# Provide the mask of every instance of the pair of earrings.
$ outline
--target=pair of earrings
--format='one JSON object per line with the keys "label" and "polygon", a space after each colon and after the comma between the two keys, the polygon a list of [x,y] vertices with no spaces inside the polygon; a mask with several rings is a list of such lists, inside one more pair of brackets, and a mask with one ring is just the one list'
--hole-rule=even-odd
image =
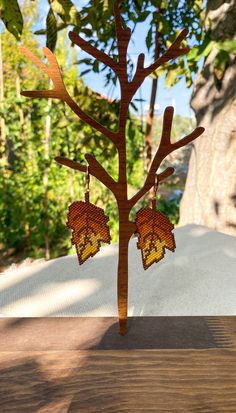
{"label": "pair of earrings", "polygon": [[[72,203],[69,207],[67,225],[72,231],[72,244],[75,245],[79,263],[82,264],[90,257],[94,256],[100,249],[102,242],[110,244],[111,238],[108,225],[109,217],[105,215],[103,209],[96,206],[91,203],[89,197],[90,192],[89,188],[90,178],[89,169],[87,166],[85,201],[77,201]],[[164,256],[166,248],[174,252],[176,247],[173,232],[174,226],[164,214],[157,210],[156,205],[156,199],[158,184],[156,179],[154,187],[154,195],[151,208],[147,207],[142,208],[137,212],[135,221],[136,227],[136,233],[138,236],[137,248],[141,250],[143,266],[145,270],[155,262],[160,261]]]}

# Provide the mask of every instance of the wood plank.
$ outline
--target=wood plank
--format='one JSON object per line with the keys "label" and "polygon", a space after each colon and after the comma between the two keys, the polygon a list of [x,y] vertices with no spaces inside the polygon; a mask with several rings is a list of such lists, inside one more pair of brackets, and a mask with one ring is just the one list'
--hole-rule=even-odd
{"label": "wood plank", "polygon": [[[189,348],[194,349],[216,348],[221,347],[231,347],[232,336],[236,337],[236,334],[232,326],[235,325],[235,317],[193,317],[130,317],[128,320],[128,331],[127,335],[123,337],[119,335],[119,326],[116,317],[62,317],[40,318],[0,318],[0,347],[1,351],[32,350],[67,350],[90,349],[181,349]],[[233,320],[230,325],[231,318]]]}
{"label": "wood plank", "polygon": [[164,412],[213,413],[236,413],[236,351],[217,349],[208,350],[95,350],[52,352],[33,352],[1,353],[0,388],[0,400],[1,412],[6,413],[63,412],[104,412],[108,413],[129,412],[151,412],[160,413]]}
{"label": "wood plank", "polygon": [[[76,339],[71,332],[73,325],[78,327],[78,319],[58,319],[59,327],[53,332],[48,332],[48,319],[35,320],[35,336],[33,327],[34,321],[30,324],[24,323],[9,327],[10,321],[14,324],[16,320],[6,320],[9,329],[13,329],[17,337],[15,351],[13,341],[10,348],[3,348],[3,331],[0,338],[0,413],[7,413],[110,413],[135,412],[176,413],[236,413],[236,347],[235,343],[236,317],[211,317],[206,320],[214,341],[220,332],[221,343],[215,342],[217,346],[196,349],[186,348],[141,348],[106,349],[100,348],[75,349]],[[41,341],[37,350],[29,348],[29,344],[37,340]],[[109,322],[113,328],[112,320],[100,320],[100,324],[109,328]],[[39,333],[45,320],[45,331],[40,338]],[[12,331],[7,340],[10,347],[10,341],[15,339]],[[175,322],[180,326],[180,320],[166,320],[159,322]],[[227,338],[227,348],[223,347],[223,337]],[[92,329],[98,333],[99,324]],[[72,339],[72,346],[64,345]],[[100,331],[100,342],[105,333]],[[57,340],[62,340],[60,351]],[[27,337],[26,331],[35,337]],[[20,330],[22,332],[21,343],[19,337]],[[64,335],[62,339],[62,327],[64,327]],[[54,335],[54,343],[49,340]],[[65,329],[67,320],[69,329]],[[84,330],[86,320],[83,318]],[[190,322],[184,318],[183,322]],[[56,323],[56,319],[49,321]]]}

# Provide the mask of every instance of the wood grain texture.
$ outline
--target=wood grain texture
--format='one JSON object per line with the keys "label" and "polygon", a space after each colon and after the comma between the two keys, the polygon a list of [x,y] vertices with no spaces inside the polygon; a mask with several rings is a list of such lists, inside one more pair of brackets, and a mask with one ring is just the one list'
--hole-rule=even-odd
{"label": "wood grain texture", "polygon": [[[89,167],[89,172],[107,187],[115,196],[118,208],[119,230],[119,251],[117,291],[118,295],[118,308],[120,328],[120,332],[123,336],[127,330],[128,282],[128,247],[129,241],[136,229],[135,224],[130,221],[130,212],[135,205],[155,184],[156,178],[159,183],[174,172],[174,168],[169,167],[163,172],[156,174],[163,160],[173,151],[193,141],[204,132],[204,128],[198,127],[192,133],[175,143],[171,143],[171,130],[174,111],[173,107],[167,107],[164,114],[163,129],[160,144],[154,157],[142,188],[130,199],[128,199],[127,172],[126,145],[126,125],[129,106],[137,90],[148,76],[159,67],[165,63],[188,52],[189,47],[181,47],[181,42],[186,38],[188,31],[184,28],[173,43],[163,55],[158,57],[153,63],[145,67],[145,56],[142,52],[138,57],[136,69],[133,78],[129,80],[127,57],[127,52],[131,36],[131,29],[123,27],[120,8],[120,1],[116,0],[114,4],[114,15],[118,49],[118,61],[114,60],[103,51],[97,49],[77,33],[70,32],[69,37],[73,42],[96,59],[112,69],[117,75],[120,85],[120,107],[117,132],[110,130],[85,113],[69,94],[63,81],[59,66],[56,58],[48,48],[43,48],[44,53],[48,60],[49,66],[45,65],[41,60],[24,47],[20,48],[21,52],[48,74],[54,85],[53,90],[41,91],[25,91],[20,94],[33,98],[38,97],[55,98],[63,100],[75,113],[80,119],[108,138],[116,147],[118,154],[118,182],[113,179],[92,154],[85,154]],[[55,159],[59,163],[82,172],[86,172],[86,167],[82,164],[58,155]]]}
{"label": "wood grain texture", "polygon": [[118,336],[119,325],[115,317],[73,317],[23,318],[0,318],[0,351],[36,351],[99,350],[173,349],[197,349],[220,348],[235,348],[231,338],[236,338],[236,333],[232,328],[236,329],[236,317],[215,317],[211,318],[195,316],[187,317],[129,317],[127,333],[125,337]]}
{"label": "wood grain texture", "polygon": [[[62,330],[54,328],[54,350],[49,349],[47,339],[49,327],[46,323],[48,319],[40,319],[45,328],[41,330],[41,340],[38,351],[29,346],[33,335],[38,340],[37,328],[28,329],[28,337],[16,329],[11,338],[11,352],[8,347],[3,348],[3,333],[0,339],[0,412],[5,413],[118,413],[126,412],[136,413],[236,413],[236,317],[197,317],[198,321],[205,321],[207,326],[211,328],[213,335],[220,331],[221,336],[230,338],[231,344],[229,348],[173,349],[126,349],[120,350],[90,349],[68,350],[62,344],[72,338],[73,325],[78,327],[78,319],[68,319],[68,335],[65,329],[66,318],[64,322],[64,338],[62,338]],[[15,319],[1,320],[1,331],[4,332],[3,323],[14,331]],[[106,334],[106,328],[101,335],[101,324],[98,329],[101,342]],[[128,337],[129,331],[125,337],[119,337],[115,331],[112,335],[122,340]],[[18,344],[13,349],[14,333]],[[183,317],[183,322],[187,328],[188,318]],[[181,317],[174,318],[172,328]],[[88,324],[88,317],[83,322]],[[22,319],[21,329],[25,319]],[[45,347],[42,346],[45,337]],[[180,324],[178,328],[181,335]],[[101,319],[101,323],[107,320]]]}

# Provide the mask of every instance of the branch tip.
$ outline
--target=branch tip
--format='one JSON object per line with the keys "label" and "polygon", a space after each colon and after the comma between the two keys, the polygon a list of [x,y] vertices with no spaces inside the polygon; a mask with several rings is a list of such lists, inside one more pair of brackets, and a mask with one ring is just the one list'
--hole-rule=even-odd
{"label": "branch tip", "polygon": [[71,41],[72,40],[73,42],[74,34],[77,34],[73,31],[69,31],[68,35]]}
{"label": "branch tip", "polygon": [[204,127],[197,127],[196,130],[198,130],[199,134],[199,136],[204,133],[205,129]]}
{"label": "branch tip", "polygon": [[74,31],[70,31],[69,33],[69,37],[73,43],[80,47],[83,50],[92,56],[92,57],[101,62],[106,66],[109,66],[117,75],[119,72],[119,68],[115,61],[108,55],[103,51],[98,49],[91,44],[86,40],[84,39]]}
{"label": "branch tip", "polygon": [[137,67],[138,69],[142,68],[143,70],[145,58],[145,54],[144,53],[140,53],[138,57]]}
{"label": "branch tip", "polygon": [[187,36],[189,32],[189,30],[185,28],[183,29],[182,29],[178,37],[177,38],[179,42],[180,44],[182,40],[187,37]]}
{"label": "branch tip", "polygon": [[167,106],[165,109],[164,113],[164,117],[166,114],[170,114],[170,113],[174,114],[174,107],[172,106]]}
{"label": "branch tip", "polygon": [[175,169],[172,167],[167,167],[164,171],[159,174],[157,174],[158,182],[161,182],[170,176],[175,172]]}
{"label": "branch tip", "polygon": [[87,170],[86,166],[79,163],[75,161],[69,159],[65,157],[59,156],[58,156],[54,158],[56,162],[62,165],[64,165],[72,169],[81,171],[82,172],[86,172]]}

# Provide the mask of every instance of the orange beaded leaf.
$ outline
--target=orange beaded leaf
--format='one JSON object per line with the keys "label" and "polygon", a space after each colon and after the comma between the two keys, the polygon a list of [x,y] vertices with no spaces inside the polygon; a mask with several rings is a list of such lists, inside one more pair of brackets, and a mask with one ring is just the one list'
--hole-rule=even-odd
{"label": "orange beaded leaf", "polygon": [[166,248],[174,252],[176,247],[173,233],[171,232],[174,228],[173,224],[169,220],[165,215],[155,209],[151,208],[141,208],[136,215],[136,224],[138,236],[138,240],[137,247],[141,249],[143,266],[145,270],[146,269],[156,262],[160,261],[164,256]]}
{"label": "orange beaded leaf", "polygon": [[90,257],[94,256],[100,249],[102,242],[110,243],[111,239],[108,224],[109,218],[104,214],[104,210],[90,203],[88,199],[84,201],[76,201],[69,206],[67,226],[72,230],[72,242],[76,247],[79,263],[82,264]]}

